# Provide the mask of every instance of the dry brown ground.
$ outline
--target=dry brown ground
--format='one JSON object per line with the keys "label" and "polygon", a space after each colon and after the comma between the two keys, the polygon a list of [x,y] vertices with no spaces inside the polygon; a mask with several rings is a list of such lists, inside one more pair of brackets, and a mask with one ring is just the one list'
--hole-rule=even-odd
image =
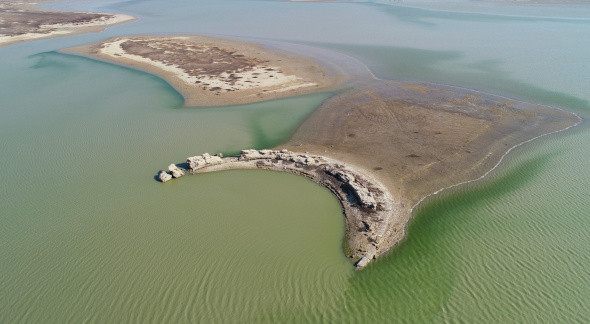
{"label": "dry brown ground", "polygon": [[472,178],[493,166],[508,148],[536,136],[565,128],[577,122],[578,117],[568,112],[551,108],[455,88],[389,81],[375,84],[341,94],[327,101],[304,122],[286,145],[290,148],[324,154],[361,165],[371,170],[385,182],[389,184],[393,192],[403,195],[410,202],[415,202],[434,190]]}

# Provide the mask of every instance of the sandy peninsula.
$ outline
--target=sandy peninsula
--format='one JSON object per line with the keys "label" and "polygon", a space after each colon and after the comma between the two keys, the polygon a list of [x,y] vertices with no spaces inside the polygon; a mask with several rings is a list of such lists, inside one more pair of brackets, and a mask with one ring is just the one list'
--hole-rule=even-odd
{"label": "sandy peninsula", "polygon": [[129,21],[135,18],[130,16],[121,14],[70,12],[43,11],[38,9],[33,1],[7,1],[0,3],[0,46],[7,45],[18,42],[44,38],[89,32],[98,32],[103,30],[109,26]]}
{"label": "sandy peninsula", "polygon": [[185,163],[171,165],[157,175],[162,182],[183,176],[186,172],[197,173],[236,169],[260,169],[289,172],[305,176],[330,189],[338,198],[342,206],[346,224],[345,253],[360,270],[374,259],[385,254],[405,237],[407,225],[416,206],[427,198],[445,189],[485,178],[516,147],[543,136],[563,131],[580,123],[581,119],[575,114],[562,110],[450,86],[377,80],[338,95],[323,103],[299,128],[288,142],[272,150],[244,150],[237,156],[227,157],[205,154],[189,157]]}
{"label": "sandy peninsula", "polygon": [[327,69],[312,59],[266,48],[261,45],[211,37],[195,36],[158,37],[153,36],[115,37],[97,44],[66,49],[65,51],[136,68],[161,76],[177,89],[183,96],[187,106],[218,106],[250,103],[331,89],[342,83],[344,77]]}
{"label": "sandy peninsula", "polygon": [[[414,209],[420,202],[444,189],[482,179],[494,169],[513,148],[545,135],[562,131],[581,123],[581,118],[570,112],[541,105],[532,104],[461,88],[438,85],[389,81],[378,81],[342,94],[327,101],[304,122],[289,142],[280,147],[320,155],[362,168],[364,174],[370,174],[384,184],[401,209],[392,214],[383,235],[378,242],[375,257],[384,254],[404,238],[405,230]],[[346,251],[351,258],[356,258],[365,251]],[[347,224],[348,232],[358,230],[359,224]]]}

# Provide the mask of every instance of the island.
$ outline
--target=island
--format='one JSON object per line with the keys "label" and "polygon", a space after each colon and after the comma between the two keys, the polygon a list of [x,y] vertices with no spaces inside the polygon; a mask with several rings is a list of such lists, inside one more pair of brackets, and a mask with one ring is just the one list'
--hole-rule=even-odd
{"label": "island", "polygon": [[186,175],[233,169],[259,169],[288,172],[307,177],[332,191],[339,200],[345,217],[345,253],[360,270],[402,241],[416,206],[428,198],[446,189],[485,178],[516,147],[543,136],[563,131],[580,123],[581,117],[564,110],[458,87],[425,83],[382,80],[370,74],[349,76],[342,70],[334,70],[312,58],[239,40],[201,36],[120,36],[94,44],[68,49],[64,51],[135,68],[159,75],[179,90],[188,106],[223,106],[249,103],[331,89],[339,90],[309,116],[286,143],[274,148],[247,148],[231,156],[204,153],[189,157],[184,163],[173,163],[155,176],[163,183]]}
{"label": "island", "polygon": [[273,149],[245,149],[235,156],[203,154],[189,157],[184,163],[172,164],[165,170],[159,171],[156,178],[163,182],[182,177],[187,173],[195,174],[232,169],[258,169],[288,172],[304,176],[331,190],[340,201],[345,219],[345,253],[354,263],[357,269],[365,268],[371,261],[385,254],[403,240],[415,207],[428,198],[446,189],[482,179],[498,166],[509,152],[527,142],[568,129],[580,123],[582,118],[564,110],[455,87],[424,83],[376,80],[343,92],[324,102],[297,130],[288,142]]}
{"label": "island", "polygon": [[36,7],[36,2],[24,0],[17,1],[13,0],[0,2],[0,46],[7,45],[14,43],[23,41],[67,35],[76,33],[93,32],[98,32],[103,30],[108,26],[129,21],[135,18],[122,14],[47,11],[41,10]]}
{"label": "island", "polygon": [[95,44],[67,49],[63,51],[136,68],[160,76],[178,90],[184,96],[186,106],[220,106],[251,103],[260,101],[330,90],[342,84],[345,79],[342,74],[329,69],[310,58],[265,47],[261,45],[234,40],[201,36],[134,36],[130,37],[117,37]]}

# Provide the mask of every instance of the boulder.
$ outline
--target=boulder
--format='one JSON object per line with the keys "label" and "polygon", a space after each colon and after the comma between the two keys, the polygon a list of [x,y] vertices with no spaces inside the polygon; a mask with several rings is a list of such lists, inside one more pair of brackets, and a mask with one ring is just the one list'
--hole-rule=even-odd
{"label": "boulder", "polygon": [[172,179],[172,175],[171,175],[165,171],[161,170],[158,175],[158,179],[163,183],[164,183]]}
{"label": "boulder", "polygon": [[359,259],[355,265],[356,270],[361,270],[365,267],[367,266],[371,259],[367,256],[365,255],[360,260]]}
{"label": "boulder", "polygon": [[174,164],[172,164],[168,166],[168,170],[170,174],[171,174],[173,178],[177,178],[182,177],[185,173],[179,168]]}

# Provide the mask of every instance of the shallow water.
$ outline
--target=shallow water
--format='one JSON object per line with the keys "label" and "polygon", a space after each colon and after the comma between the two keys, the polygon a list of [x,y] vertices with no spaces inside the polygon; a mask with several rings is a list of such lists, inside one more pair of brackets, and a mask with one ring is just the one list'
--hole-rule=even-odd
{"label": "shallow water", "polygon": [[[521,18],[523,8],[498,7],[501,15],[512,12],[519,19],[465,14],[474,8],[466,7],[462,14],[366,4],[313,4],[260,1],[184,1],[171,6],[165,1],[111,1],[67,2],[63,6],[126,12],[142,17],[138,22],[109,29],[104,33],[45,40],[0,49],[0,179],[0,322],[70,322],[309,321],[347,321],[584,322],[590,319],[590,250],[590,188],[590,132],[586,124],[561,136],[552,136],[515,151],[489,181],[449,193],[422,206],[409,230],[410,237],[397,249],[362,272],[355,272],[340,250],[344,225],[337,200],[326,190],[297,176],[261,171],[235,171],[189,177],[162,186],[153,180],[154,172],[195,152],[232,152],[245,147],[269,147],[286,140],[300,122],[330,94],[320,94],[237,107],[206,109],[183,108],[180,96],[162,80],[149,74],[51,51],[121,33],[202,32],[312,43],[346,52],[366,63],[378,77],[449,83],[566,107],[589,118],[590,83],[589,46],[581,40],[590,35],[590,25],[584,21]],[[572,16],[571,11],[560,12],[540,6],[528,11],[526,16]]]}

